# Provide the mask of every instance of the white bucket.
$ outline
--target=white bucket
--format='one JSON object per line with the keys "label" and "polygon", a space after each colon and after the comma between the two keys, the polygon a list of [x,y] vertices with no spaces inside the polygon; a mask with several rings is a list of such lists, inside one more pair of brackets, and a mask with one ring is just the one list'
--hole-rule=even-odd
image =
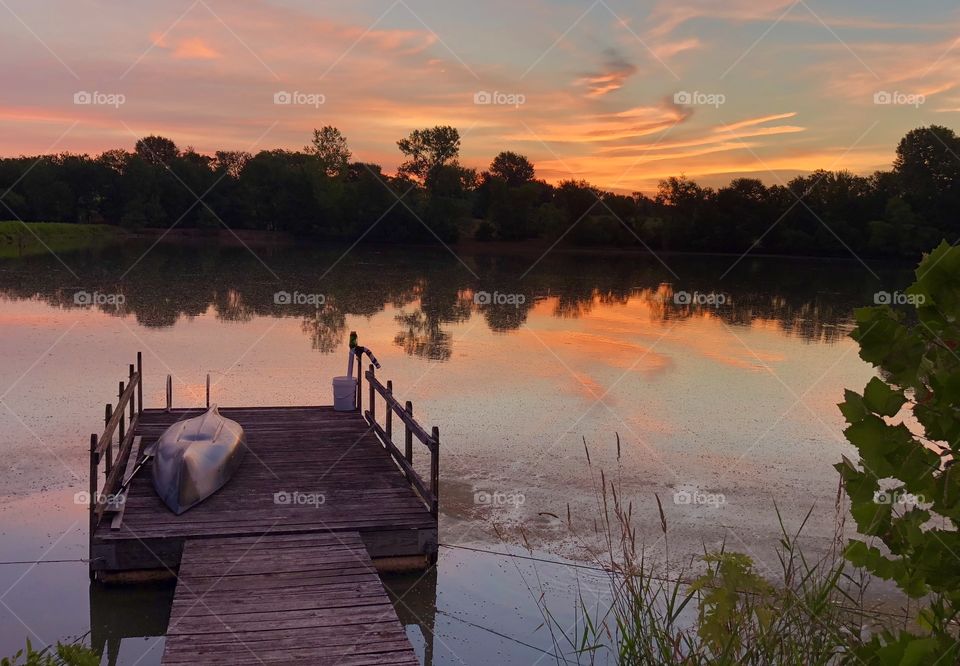
{"label": "white bucket", "polygon": [[333,378],[334,409],[337,411],[352,411],[356,409],[356,401],[357,379],[351,376],[339,376]]}

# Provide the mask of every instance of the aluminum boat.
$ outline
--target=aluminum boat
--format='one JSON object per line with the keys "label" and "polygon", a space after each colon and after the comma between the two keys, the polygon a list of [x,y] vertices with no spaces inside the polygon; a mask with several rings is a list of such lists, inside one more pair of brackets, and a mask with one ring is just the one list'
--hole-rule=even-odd
{"label": "aluminum boat", "polygon": [[152,467],[153,484],[158,495],[173,512],[179,515],[201,502],[226,484],[240,465],[246,448],[244,429],[236,422],[220,415],[218,408],[215,404],[202,415],[177,422],[168,428],[158,440]]}

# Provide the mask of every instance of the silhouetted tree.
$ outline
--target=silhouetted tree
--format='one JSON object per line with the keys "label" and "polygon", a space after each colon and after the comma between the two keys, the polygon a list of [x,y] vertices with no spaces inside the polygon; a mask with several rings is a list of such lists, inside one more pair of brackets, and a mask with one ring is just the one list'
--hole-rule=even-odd
{"label": "silhouetted tree", "polygon": [[494,176],[503,180],[511,187],[517,187],[533,180],[535,175],[534,165],[524,156],[514,152],[505,151],[498,154],[491,163],[489,171]]}
{"label": "silhouetted tree", "polygon": [[352,156],[347,143],[346,137],[336,128],[332,126],[325,126],[318,130],[314,128],[312,142],[305,148],[305,152],[316,157],[324,173],[330,178],[344,173]]}
{"label": "silhouetted tree", "polygon": [[457,129],[450,126],[438,126],[431,128],[414,130],[408,137],[397,142],[398,147],[407,159],[399,168],[400,173],[417,178],[422,182],[426,182],[434,171],[439,168],[456,162],[459,154],[461,140]]}
{"label": "silhouetted tree", "polygon": [[960,141],[953,130],[946,127],[934,125],[929,127],[912,130],[901,141],[897,148],[894,171],[899,181],[904,198],[916,212],[943,230],[949,229],[956,236],[958,206],[960,199]]}
{"label": "silhouetted tree", "polygon": [[230,178],[238,179],[247,162],[253,157],[250,153],[245,151],[216,151],[212,166],[217,171],[224,171]]}
{"label": "silhouetted tree", "polygon": [[540,237],[544,242],[709,252],[902,256],[913,258],[942,238],[960,240],[955,213],[960,207],[960,138],[949,128],[933,126],[910,131],[899,144],[894,169],[861,176],[842,171],[815,171],[769,187],[757,179],[739,178],[715,190],[682,176],[662,180],[654,198],[603,191],[584,181],[565,180],[554,186],[536,179],[533,163],[517,152],[501,151],[482,175],[458,163],[460,138],[456,128],[443,126],[416,130],[397,144],[406,158],[397,175],[384,174],[379,165],[349,161],[350,153],[342,133],[330,126],[316,130],[306,151],[265,150],[254,156],[242,151],[217,151],[211,158],[189,147],[180,152],[172,140],[154,135],[140,139],[134,151],[108,150],[95,157],[65,153],[0,159],[0,212],[28,221],[117,224],[127,227],[217,228],[222,222],[232,228],[278,230],[332,240],[397,242],[454,241],[463,229],[475,229],[475,238],[519,241]]}
{"label": "silhouetted tree", "polygon": [[163,137],[151,135],[138,140],[135,146],[135,151],[138,157],[148,164],[157,165],[169,165],[178,156],[179,152],[175,143],[171,140]]}

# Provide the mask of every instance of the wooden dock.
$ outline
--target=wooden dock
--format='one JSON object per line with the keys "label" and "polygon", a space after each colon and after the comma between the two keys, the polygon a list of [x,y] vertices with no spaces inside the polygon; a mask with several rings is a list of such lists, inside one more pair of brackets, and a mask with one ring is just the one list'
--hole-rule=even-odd
{"label": "wooden dock", "polygon": [[[139,354],[125,382],[120,382],[117,405],[106,405],[103,433],[90,439],[90,577],[112,583],[178,575],[164,663],[209,663],[194,651],[231,655],[226,662],[328,663],[318,655],[336,655],[329,664],[408,664],[413,654],[376,573],[376,569],[426,568],[436,560],[439,484],[439,431],[429,433],[414,420],[412,404],[402,405],[393,395],[392,383],[381,384],[372,366],[358,378],[370,392],[364,410],[358,388],[356,411],[339,412],[328,406],[223,407],[219,411],[245,428],[247,451],[239,468],[223,489],[179,517],[168,510],[153,490],[149,464],[122,490],[123,482],[147,448],[174,422],[200,414],[203,408],[173,409],[169,378],[166,408],[144,410],[142,398],[142,361]],[[424,481],[413,467],[414,442],[424,445],[429,456],[430,479]],[[395,420],[403,434],[402,449],[393,442]],[[383,424],[377,421],[377,402],[383,406]]]}
{"label": "wooden dock", "polygon": [[418,661],[358,532],[340,532],[327,534],[280,535],[194,540],[185,545],[163,656],[163,664],[207,664],[328,663],[349,666],[364,664],[419,665]]}

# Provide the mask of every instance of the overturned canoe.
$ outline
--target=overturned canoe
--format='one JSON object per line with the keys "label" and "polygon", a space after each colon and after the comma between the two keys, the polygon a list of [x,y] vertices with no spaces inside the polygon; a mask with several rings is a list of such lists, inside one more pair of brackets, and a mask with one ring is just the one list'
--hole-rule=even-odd
{"label": "overturned canoe", "polygon": [[175,423],[162,434],[157,443],[152,469],[154,489],[167,506],[178,515],[199,503],[214,493],[227,483],[239,465],[246,449],[244,429],[236,422],[221,416],[216,405],[202,415]]}

